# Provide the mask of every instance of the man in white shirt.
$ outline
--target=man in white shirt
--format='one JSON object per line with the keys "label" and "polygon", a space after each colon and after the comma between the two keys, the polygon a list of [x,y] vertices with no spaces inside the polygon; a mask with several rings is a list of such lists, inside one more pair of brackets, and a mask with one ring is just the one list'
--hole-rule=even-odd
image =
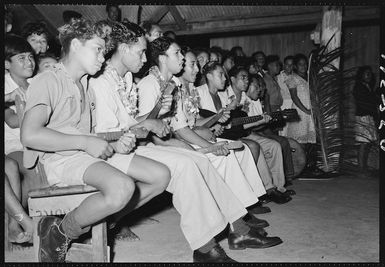
{"label": "man in white shirt", "polygon": [[[160,146],[155,146],[151,143],[146,146],[139,146],[134,153],[146,157],[162,162],[170,168],[171,174],[171,181],[166,190],[173,194],[173,204],[181,215],[181,227],[184,234],[194,252],[194,261],[233,262],[214,241],[213,237],[223,230],[228,222],[233,223],[236,227],[247,228],[246,224],[239,226],[239,220],[246,212],[242,204],[232,193],[206,157],[202,154],[181,148]],[[136,24],[130,23],[114,25],[111,36],[116,43],[116,48],[103,74],[95,79],[91,79],[90,84],[95,100],[96,132],[113,131],[141,126],[157,134],[157,128],[165,122],[155,119],[145,119],[145,117],[137,117],[136,102],[136,88],[132,81],[132,72],[137,72],[146,60],[145,52],[147,47],[143,32]],[[272,240],[277,244],[277,239],[266,239],[263,243],[272,245]]]}
{"label": "man in white shirt", "polygon": [[[262,148],[264,156],[268,164],[274,182],[273,183],[277,189],[268,187],[267,197],[266,195],[267,202],[271,200],[277,203],[282,204],[291,200],[290,196],[283,193],[287,190],[284,186],[285,182],[285,178],[282,163],[282,154],[280,145],[274,141],[263,137],[252,134],[247,136],[247,138],[257,142]],[[207,66],[207,69],[205,73],[208,83],[205,88],[201,87],[197,88],[201,99],[201,107],[215,112],[218,110],[215,106],[225,106],[229,104],[234,93],[231,89],[220,92],[217,91],[223,86],[223,80],[216,76],[221,72],[220,68],[215,67],[215,63],[213,66]],[[233,87],[237,86],[235,90],[242,86],[245,91],[248,85],[248,72],[244,69],[240,70],[235,73],[236,67],[234,67],[229,73]],[[258,126],[261,122],[250,123],[243,125],[244,129]],[[235,94],[238,101],[241,101],[241,93],[237,91],[240,94]],[[264,185],[269,184],[267,178]],[[236,82],[233,75],[237,76],[237,80]],[[264,118],[265,122],[270,118]],[[235,84],[239,79],[239,83]]]}

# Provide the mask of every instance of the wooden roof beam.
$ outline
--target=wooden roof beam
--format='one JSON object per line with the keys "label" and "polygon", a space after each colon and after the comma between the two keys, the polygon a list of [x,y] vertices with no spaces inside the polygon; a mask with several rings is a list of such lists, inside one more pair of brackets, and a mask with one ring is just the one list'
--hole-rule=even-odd
{"label": "wooden roof beam", "polygon": [[174,18],[180,29],[181,30],[185,30],[187,27],[187,25],[185,21],[182,17],[180,13],[176,7],[174,6],[170,6],[168,7],[171,14]]}
{"label": "wooden roof beam", "polygon": [[35,6],[36,5],[24,5],[25,10],[30,14],[32,15],[35,21],[39,21],[44,20],[42,21],[46,22],[47,29],[51,36],[57,36],[58,32],[57,28],[54,27],[51,23]]}
{"label": "wooden roof beam", "polygon": [[158,8],[154,13],[150,20],[156,23],[159,23],[162,18],[169,12],[169,10],[168,6],[162,6]]}

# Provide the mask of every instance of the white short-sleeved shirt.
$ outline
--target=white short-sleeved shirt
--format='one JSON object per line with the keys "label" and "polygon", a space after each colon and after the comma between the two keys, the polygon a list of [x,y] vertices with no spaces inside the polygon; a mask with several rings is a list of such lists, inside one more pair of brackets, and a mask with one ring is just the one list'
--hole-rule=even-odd
{"label": "white short-sleeved shirt", "polygon": [[[91,134],[91,121],[90,104],[88,94],[88,86],[87,77],[83,77],[81,81],[85,92],[84,105],[84,112],[81,108],[82,98],[78,87],[66,70],[62,63],[58,63],[53,70],[44,72],[38,75],[32,80],[27,92],[27,98],[25,112],[38,105],[45,105],[48,116],[48,119],[46,127],[67,134],[78,134],[80,135]],[[65,151],[55,152],[56,154],[67,155],[72,155],[78,152],[77,149],[72,151]],[[42,153],[43,158],[49,158],[53,153]]]}
{"label": "white short-sleeved shirt", "polygon": [[[205,109],[216,113],[219,111],[217,111],[211,96],[207,84],[205,84],[196,88],[199,94],[200,98],[200,104],[202,109]],[[221,97],[222,96],[219,96],[221,100],[222,104],[223,107],[224,105],[223,101],[224,102]]]}
{"label": "white short-sleeved shirt", "polygon": [[[4,151],[6,155],[13,152],[18,151],[23,151],[23,147],[20,141],[20,128],[13,128],[9,127],[4,121]],[[13,79],[9,73],[7,73],[4,77],[4,94],[8,94],[12,92],[19,87]],[[10,108],[16,112],[16,109],[15,105],[10,106]]]}
{"label": "white short-sleeved shirt", "polygon": [[[140,81],[137,86],[138,88],[138,104],[139,112],[138,116],[142,116],[147,114],[152,111],[156,104],[159,100],[161,96],[160,85],[157,79],[153,74],[149,74]],[[180,102],[180,98],[178,98],[177,108],[176,115],[171,120],[171,127],[175,130],[188,126],[187,121],[183,114],[181,110],[182,106]],[[173,76],[172,79],[178,87],[182,84],[177,77]]]}
{"label": "white short-sleeved shirt", "polygon": [[[138,123],[133,116],[130,116],[121,100],[119,92],[119,84],[110,73],[104,73],[97,78],[90,78],[90,94],[95,104],[94,116],[93,116],[95,125],[94,129],[96,133],[103,132],[111,132],[126,129]],[[132,90],[136,90],[132,80],[132,73],[128,72],[127,73],[124,78],[126,83],[126,92],[128,93]]]}

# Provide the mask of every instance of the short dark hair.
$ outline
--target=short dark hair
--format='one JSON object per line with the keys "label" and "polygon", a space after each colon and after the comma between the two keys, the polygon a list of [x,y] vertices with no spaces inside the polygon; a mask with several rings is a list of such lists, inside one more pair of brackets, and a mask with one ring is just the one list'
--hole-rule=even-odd
{"label": "short dark hair", "polygon": [[286,62],[288,60],[293,60],[294,62],[294,57],[291,55],[289,55],[285,57],[283,62]]}
{"label": "short dark hair", "polygon": [[4,45],[4,56],[5,60],[10,61],[12,57],[18,54],[29,52],[33,54],[34,54],[34,51],[31,45],[26,40],[26,39],[21,36],[13,34],[8,34],[5,36]]}
{"label": "short dark hair", "polygon": [[303,61],[304,59],[307,64],[308,62],[308,58],[303,54],[299,53],[294,56],[294,60],[292,61],[294,61],[294,65],[297,65],[299,61],[303,59]]}
{"label": "short dark hair", "polygon": [[251,83],[253,79],[255,79],[259,82],[261,82],[265,83],[265,81],[263,77],[258,74],[252,74],[248,77],[250,77],[250,81]]}
{"label": "short dark hair", "polygon": [[96,24],[82,18],[69,24],[66,24],[58,28],[59,34],[58,38],[62,47],[62,55],[68,54],[71,42],[74,38],[84,41],[92,39],[95,35],[103,39],[109,44],[107,33],[103,31],[102,25],[97,23]]}
{"label": "short dark hair", "polygon": [[370,71],[372,75],[371,82],[370,80],[369,85],[372,89],[374,87],[375,83],[375,76],[371,67],[372,66],[366,65],[362,66],[361,66],[357,69],[356,78],[356,83],[362,81],[362,77],[365,71]]}
{"label": "short dark hair", "polygon": [[232,58],[234,60],[235,60],[235,56],[231,51],[229,52],[228,52],[223,56],[222,63],[224,63],[227,59]]}
{"label": "short dark hair", "polygon": [[165,55],[167,50],[168,50],[173,43],[177,43],[176,41],[168,37],[166,37],[162,36],[150,42],[149,47],[150,56],[153,63],[155,63],[158,67],[159,65],[159,56],[161,55]]}
{"label": "short dark hair", "polygon": [[266,56],[264,52],[262,51],[257,51],[252,54],[253,59],[256,55],[260,54],[263,55],[266,59]]}
{"label": "short dark hair", "polygon": [[58,60],[58,59],[53,53],[49,52],[44,52],[46,53],[41,53],[38,55],[37,56],[37,62],[40,63],[40,61],[46,58],[52,58],[56,60]]}
{"label": "short dark hair", "polygon": [[190,52],[194,54],[195,56],[194,50],[192,49],[188,46],[182,46],[181,48],[181,52],[184,56],[188,53]]}
{"label": "short dark hair", "polygon": [[82,18],[82,14],[79,13],[75,11],[71,10],[67,10],[63,11],[62,15],[64,23],[66,24],[70,22],[72,18],[77,19],[78,19]]}
{"label": "short dark hair", "polygon": [[267,66],[272,63],[277,62],[279,63],[280,59],[278,55],[268,55],[265,60],[265,65]]}
{"label": "short dark hair", "polygon": [[119,6],[120,5],[115,4],[107,4],[106,7],[106,12],[108,12],[111,7],[117,7],[115,8],[120,9]]}
{"label": "short dark hair", "polygon": [[196,48],[194,50],[194,54],[197,56],[202,53],[204,53],[208,54],[209,57],[210,55],[210,51],[209,53],[208,49],[201,47]]}
{"label": "short dark hair", "polygon": [[28,23],[23,27],[21,36],[25,38],[26,39],[33,34],[35,34],[40,35],[45,34],[46,38],[48,39],[49,34],[45,23],[41,22],[31,22],[29,23]]}
{"label": "short dark hair", "polygon": [[147,21],[143,21],[140,26],[143,28],[146,34],[150,34],[151,31],[154,25],[158,26],[158,24],[150,20],[145,20]]}
{"label": "short dark hair", "polygon": [[248,73],[247,69],[243,66],[238,66],[240,65],[236,66],[235,66],[231,68],[228,72],[228,74],[231,79],[231,77],[235,77],[242,71],[246,71],[244,72]]}
{"label": "short dark hair", "polygon": [[122,23],[116,22],[112,23],[112,30],[110,34],[111,48],[108,50],[111,50],[113,54],[114,53],[121,42],[122,43],[128,44],[130,45],[136,43],[138,40],[138,38],[144,36],[145,34],[144,30],[138,25],[132,22],[126,21],[124,22],[120,22]]}
{"label": "short dark hair", "polygon": [[170,34],[171,34],[175,36],[176,36],[175,32],[170,30],[165,32],[164,31],[163,36],[169,37],[167,36]]}
{"label": "short dark hair", "polygon": [[208,62],[202,69],[202,74],[206,79],[207,81],[207,76],[210,72],[211,73],[219,67],[221,67],[222,69],[222,67],[221,63],[217,62]]}

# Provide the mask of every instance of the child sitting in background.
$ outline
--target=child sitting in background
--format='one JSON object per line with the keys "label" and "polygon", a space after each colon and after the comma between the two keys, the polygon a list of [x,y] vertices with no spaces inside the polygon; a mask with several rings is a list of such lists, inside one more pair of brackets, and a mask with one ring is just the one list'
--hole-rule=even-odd
{"label": "child sitting in background", "polygon": [[57,63],[58,63],[58,61],[55,55],[51,53],[43,53],[38,55],[37,62],[38,63],[37,74],[48,70],[52,70],[54,65]]}

